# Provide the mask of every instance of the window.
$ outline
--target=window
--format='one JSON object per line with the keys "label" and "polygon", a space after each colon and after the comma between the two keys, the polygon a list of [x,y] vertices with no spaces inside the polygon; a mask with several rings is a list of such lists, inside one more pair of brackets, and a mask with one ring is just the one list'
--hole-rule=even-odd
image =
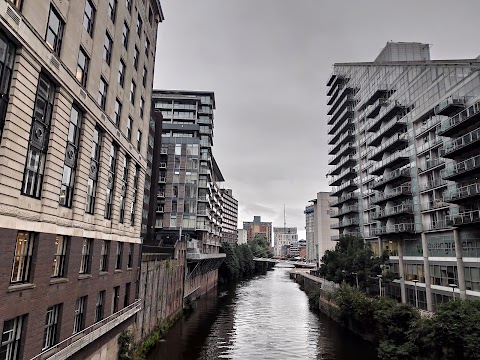
{"label": "window", "polygon": [[120,124],[122,109],[122,104],[117,97],[115,104],[115,125],[118,127]]}
{"label": "window", "polygon": [[63,37],[64,23],[57,11],[51,6],[50,9],[48,22],[46,35],[45,40],[50,48],[58,55],[60,54],[62,42]]}
{"label": "window", "polygon": [[57,235],[55,239],[55,252],[53,260],[52,273],[53,273],[52,277],[64,277],[66,272],[66,262],[67,246],[68,238],[65,236]]}
{"label": "window", "polygon": [[145,101],[143,97],[141,97],[140,104],[140,116],[143,120],[144,113]]}
{"label": "window", "polygon": [[130,101],[133,106],[135,103],[136,86],[135,82],[133,80],[131,84],[130,95]]}
{"label": "window", "polygon": [[126,0],[126,7],[129,13],[130,12],[131,14],[132,6],[132,0]]}
{"label": "window", "polygon": [[133,184],[134,189],[133,190],[133,197],[131,207],[130,216],[130,220],[131,226],[134,226],[135,222],[135,211],[137,198],[140,169],[138,165],[136,165],[135,168]]}
{"label": "window", "polygon": [[149,7],[148,16],[150,25],[153,26],[153,22],[154,18],[153,12],[151,8],[152,7]]}
{"label": "window", "polygon": [[134,51],[134,56],[133,60],[134,60],[133,62],[135,70],[139,69],[138,68],[139,52],[138,48],[136,45]]}
{"label": "window", "polygon": [[0,351],[0,359],[5,360],[16,360],[20,358],[20,343],[21,339],[23,322],[24,316],[19,316],[9,320],[4,321],[3,329],[1,338]]}
{"label": "window", "polygon": [[83,24],[84,28],[91,37],[93,35],[93,31],[95,18],[95,9],[91,1],[92,0],[86,0],[85,7]]}
{"label": "window", "polygon": [[85,51],[81,48],[80,48],[78,57],[76,75],[76,79],[79,81],[81,85],[85,87],[86,86],[90,59],[89,58]]}
{"label": "window", "polygon": [[79,143],[81,123],[82,114],[80,112],[74,105],[71,110],[65,155],[61,187],[60,191],[59,204],[66,207],[71,207],[72,203],[75,179],[76,168],[79,148]]}
{"label": "window", "polygon": [[127,156],[124,157],[123,170],[123,176],[120,183],[121,187],[120,209],[120,217],[119,221],[120,223],[124,223],[125,214],[126,200],[128,185],[128,178],[130,162],[130,158]]}
{"label": "window", "polygon": [[106,193],[106,204],[104,217],[107,219],[111,219],[112,211],[112,206],[114,193],[115,177],[116,162],[118,150],[118,146],[112,143],[110,151],[110,155],[108,167],[108,179]]}
{"label": "window", "polygon": [[130,142],[131,141],[132,131],[132,129],[133,121],[131,117],[128,117],[127,124],[127,138]]}
{"label": "window", "polygon": [[117,7],[118,0],[109,0],[108,11],[108,17],[113,21],[111,22],[115,23]]}
{"label": "window", "polygon": [[104,61],[109,65],[110,65],[112,52],[113,42],[113,41],[111,37],[107,32],[105,35],[104,43],[103,56]]}
{"label": "window", "polygon": [[44,75],[40,73],[34,107],[34,111],[30,137],[27,154],[22,189],[22,194],[40,199],[46,153],[47,152],[50,126],[54,97],[54,84]]}
{"label": "window", "polygon": [[86,310],[87,296],[85,296],[77,298],[75,305],[74,317],[74,321],[73,334],[77,333],[81,331],[85,328],[85,322]]}
{"label": "window", "polygon": [[100,291],[98,295],[97,300],[95,311],[95,322],[97,322],[103,319],[104,313],[105,292],[106,291]]}
{"label": "window", "polygon": [[99,91],[98,98],[98,103],[102,109],[103,110],[105,110],[106,104],[106,100],[108,88],[108,85],[106,81],[102,76],[100,79]]}
{"label": "window", "polygon": [[115,269],[121,269],[122,264],[123,250],[123,243],[121,242],[117,242],[116,259],[115,265]]}
{"label": "window", "polygon": [[147,37],[145,40],[145,54],[148,59],[150,48],[150,42]]}
{"label": "window", "polygon": [[4,55],[0,57],[0,139],[2,135],[4,127],[8,103],[9,99],[9,95],[10,85],[11,81],[16,50],[14,45],[0,34],[0,53]]}
{"label": "window", "polygon": [[91,254],[93,247],[93,239],[88,238],[84,238],[82,247],[81,258],[81,262],[79,272],[81,274],[86,274],[90,273],[91,267]]}
{"label": "window", "polygon": [[124,86],[125,74],[126,67],[125,62],[121,58],[119,65],[118,82],[122,87]]}
{"label": "window", "polygon": [[141,18],[140,14],[139,12],[137,16],[136,31],[138,36],[140,37],[141,35],[142,28],[143,22]]}
{"label": "window", "polygon": [[22,8],[23,0],[9,0],[7,1],[19,10],[23,9]]}
{"label": "window", "polygon": [[29,281],[31,258],[32,260],[33,244],[33,233],[19,231],[17,234],[17,238],[12,270],[11,279],[11,283],[25,283]]}
{"label": "window", "polygon": [[44,329],[44,337],[43,346],[42,350],[48,349],[57,343],[58,339],[58,327],[59,319],[61,304],[57,304],[47,309],[47,313],[46,318]]}
{"label": "window", "polygon": [[113,290],[113,299],[112,310],[112,314],[116,313],[118,310],[119,306],[120,288],[119,286],[115,286]]}
{"label": "window", "polygon": [[130,282],[125,284],[124,304],[124,307],[127,307],[129,305],[130,301],[129,302],[130,294],[131,283]]}
{"label": "window", "polygon": [[129,32],[130,31],[128,26],[126,22],[124,22],[124,25],[122,35],[122,42],[125,49],[127,49],[128,48]]}
{"label": "window", "polygon": [[146,87],[147,82],[147,78],[148,72],[146,66],[144,66],[143,69],[142,77],[142,81],[143,87]]}
{"label": "window", "polygon": [[90,214],[94,213],[96,195],[96,191],[98,178],[98,172],[100,163],[102,139],[103,135],[101,131],[97,128],[95,128],[93,136],[93,140],[91,152],[90,168],[89,177],[87,183],[87,187],[86,212]]}
{"label": "window", "polygon": [[132,242],[129,246],[129,251],[128,255],[127,268],[132,268],[133,266],[133,259],[134,249],[134,245]]}
{"label": "window", "polygon": [[137,151],[140,151],[141,147],[142,132],[139,130],[138,129],[137,136]]}
{"label": "window", "polygon": [[108,270],[108,256],[110,241],[106,240],[103,240],[101,249],[100,258],[100,271],[103,272],[107,272]]}

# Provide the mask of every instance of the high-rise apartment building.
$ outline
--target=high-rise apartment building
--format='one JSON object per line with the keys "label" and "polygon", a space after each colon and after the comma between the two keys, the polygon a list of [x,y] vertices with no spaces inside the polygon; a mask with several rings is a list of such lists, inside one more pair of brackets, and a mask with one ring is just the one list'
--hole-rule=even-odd
{"label": "high-rise apartment building", "polygon": [[132,324],[141,304],[136,299],[138,261],[141,241],[142,205],[146,167],[146,138],[141,136],[148,132],[157,30],[157,25],[163,18],[159,0],[131,1],[103,1],[17,0],[0,2],[0,78],[0,222],[0,327],[1,335],[0,354],[1,359],[71,358],[83,359],[108,351],[114,358],[118,334]]}
{"label": "high-rise apartment building", "polygon": [[223,202],[222,217],[222,242],[226,242],[232,245],[237,244],[237,238],[238,216],[238,201],[233,197],[231,189],[222,189],[221,192]]}
{"label": "high-rise apartment building", "polygon": [[317,249],[317,245],[315,241],[315,203],[306,206],[304,212],[305,216],[306,244],[306,260],[310,262],[311,261],[317,262],[317,255],[316,257]]}
{"label": "high-rise apartment building", "polygon": [[240,245],[247,244],[247,230],[241,229],[237,229],[237,245]]}
{"label": "high-rise apartment building", "polygon": [[269,243],[271,243],[272,237],[272,222],[261,222],[261,216],[254,216],[253,222],[243,222],[243,229],[247,231],[247,241],[250,241],[254,239],[256,235],[261,235],[266,237]]}
{"label": "high-rise apartment building", "polygon": [[278,257],[283,257],[287,255],[285,252],[285,247],[290,245],[298,241],[298,235],[296,227],[274,227],[273,231],[274,233],[274,255]]}
{"label": "high-rise apartment building", "polygon": [[478,201],[479,150],[477,143],[480,124],[480,59],[430,60],[429,45],[416,43],[389,43],[374,62],[335,64],[333,73],[328,80],[328,114],[330,154],[332,196],[338,199],[331,205],[338,209],[332,216],[339,220],[334,227],[339,229],[341,235],[349,234],[362,237],[371,244],[377,255],[386,250],[390,255],[390,269],[401,279],[388,286],[387,294],[415,305],[415,284],[413,280],[417,280],[419,307],[433,311],[436,305],[452,298],[452,286],[461,298],[480,298],[480,265],[478,261],[480,238],[478,229],[480,205]]}

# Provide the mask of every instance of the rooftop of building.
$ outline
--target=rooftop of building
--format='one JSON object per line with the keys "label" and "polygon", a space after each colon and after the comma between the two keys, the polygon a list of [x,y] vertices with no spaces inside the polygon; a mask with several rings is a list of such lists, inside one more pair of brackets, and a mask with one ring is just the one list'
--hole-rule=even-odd
{"label": "rooftop of building", "polygon": [[213,108],[216,109],[215,100],[215,96],[213,91],[193,90],[183,90],[153,89],[152,94],[152,98],[164,97],[175,98],[179,99],[180,98],[194,98],[200,100],[200,96],[210,96],[212,99]]}

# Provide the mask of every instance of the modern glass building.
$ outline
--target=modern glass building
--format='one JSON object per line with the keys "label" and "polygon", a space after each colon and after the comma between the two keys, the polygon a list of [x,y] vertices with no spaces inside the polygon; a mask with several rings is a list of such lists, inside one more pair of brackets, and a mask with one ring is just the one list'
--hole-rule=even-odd
{"label": "modern glass building", "polygon": [[398,274],[400,280],[388,285],[387,294],[415,306],[415,291],[418,291],[419,307],[433,311],[437,304],[452,299],[452,292],[460,298],[478,298],[480,294],[480,236],[478,226],[480,222],[480,209],[478,177],[480,173],[480,150],[476,145],[480,132],[480,59],[430,60],[429,45],[417,43],[388,43],[374,62],[337,63],[327,82],[329,139],[331,195],[337,198],[331,205],[337,209],[331,215],[339,221],[331,227],[339,229],[341,235],[361,236],[370,243],[376,254],[386,251],[390,254],[390,270]]}

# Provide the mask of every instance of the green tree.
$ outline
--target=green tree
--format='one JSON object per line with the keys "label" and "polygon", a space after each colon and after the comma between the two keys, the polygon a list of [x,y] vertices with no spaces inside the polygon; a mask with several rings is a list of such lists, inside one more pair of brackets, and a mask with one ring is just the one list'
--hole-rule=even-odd
{"label": "green tree", "polygon": [[234,279],[239,276],[240,268],[239,261],[235,250],[229,243],[223,242],[219,252],[224,253],[226,254],[225,261],[222,263],[219,269],[219,276],[221,279],[228,280]]}

